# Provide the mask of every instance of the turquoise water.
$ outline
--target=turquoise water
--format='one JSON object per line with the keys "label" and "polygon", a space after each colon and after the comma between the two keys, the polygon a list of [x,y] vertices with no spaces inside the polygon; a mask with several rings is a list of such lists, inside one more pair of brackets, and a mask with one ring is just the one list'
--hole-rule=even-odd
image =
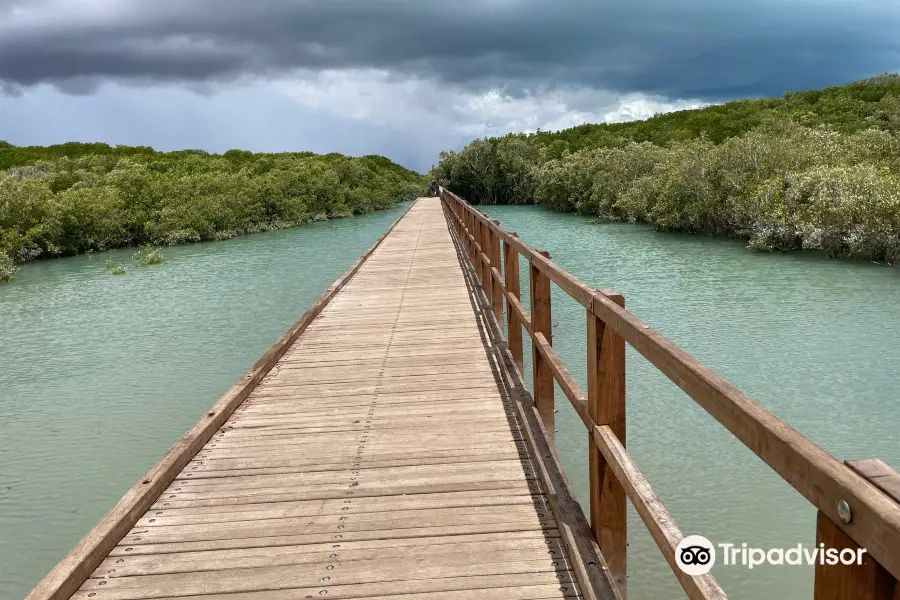
{"label": "turquoise water", "polygon": [[[26,265],[13,284],[0,286],[0,573],[0,598],[21,598],[188,427],[217,399],[395,219],[401,209],[228,241],[164,249],[165,264],[139,269],[124,251]],[[624,294],[630,309],[840,459],[876,457],[900,467],[898,380],[900,317],[900,270],[804,255],[767,256],[749,252],[742,243],[657,233],[635,225],[590,225],[584,218],[527,207],[491,207],[486,210],[534,245],[546,247],[560,264],[594,287],[613,287]],[[762,547],[813,543],[815,514],[810,505],[648,363],[633,352],[628,357],[628,446],[636,461],[685,532]],[[743,570],[719,566],[713,571],[731,598],[811,598],[811,570],[797,566]],[[685,597],[639,520],[631,514],[629,599]],[[555,347],[584,386],[584,310],[555,289],[553,301]],[[558,443],[569,476],[582,500],[586,500],[586,438],[582,425],[558,391]],[[130,264],[126,276],[110,276],[103,266],[107,258]]]}
{"label": "turquoise water", "polygon": [[[629,224],[590,224],[585,217],[550,212],[536,207],[481,207],[485,212],[532,245],[548,249],[554,261],[593,287],[615,289],[625,296],[627,308],[840,460],[877,457],[900,469],[900,302],[900,270],[806,254],[764,255],[747,250],[742,242],[654,232],[648,227]],[[685,534],[703,535],[714,542],[734,542],[764,549],[815,544],[815,512],[811,505],[634,350],[627,349],[627,442],[630,453]],[[752,569],[719,565],[712,572],[730,598],[811,599],[813,569],[803,566],[769,566]],[[684,598],[683,592],[634,511],[629,514],[629,599]],[[554,347],[586,390],[585,310],[553,285]],[[567,473],[583,505],[587,503],[586,434],[582,423],[557,387],[557,443]]]}
{"label": "turquoise water", "polygon": [[[399,215],[402,208],[227,241],[164,248],[165,263],[140,269],[131,259],[133,249],[27,264],[10,285],[0,285],[0,543],[0,599],[22,598],[138,479],[259,357],[377,238]],[[126,275],[112,276],[105,271],[106,258],[129,265]]]}

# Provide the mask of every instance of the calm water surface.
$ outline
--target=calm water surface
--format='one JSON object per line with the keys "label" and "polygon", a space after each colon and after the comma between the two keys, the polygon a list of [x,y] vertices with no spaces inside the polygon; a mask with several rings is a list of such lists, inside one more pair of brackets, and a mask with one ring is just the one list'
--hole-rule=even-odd
{"label": "calm water surface", "polygon": [[[839,459],[879,457],[900,469],[900,269],[802,254],[766,255],[747,251],[745,243],[654,232],[649,228],[628,224],[590,224],[586,218],[532,207],[479,207],[532,245],[546,248],[557,263],[593,287],[615,289],[624,295],[629,309]],[[634,350],[627,349],[627,445],[636,462],[685,533],[703,535],[712,540],[768,548],[815,544],[815,513],[810,504]],[[812,568],[791,566],[747,568],[718,566],[712,572],[731,599],[779,598],[812,599]],[[637,514],[629,514],[629,600],[685,597]],[[585,389],[585,310],[553,285],[554,346]],[[587,506],[586,431],[577,415],[557,387],[557,443],[567,473],[583,505]]]}
{"label": "calm water surface", "polygon": [[[124,493],[259,357],[398,216],[402,208],[227,241],[164,249],[165,263],[140,269],[131,261],[132,249],[25,265],[10,285],[0,285],[0,599],[21,599]],[[127,275],[108,275],[103,264],[107,258],[128,264]]]}
{"label": "calm water surface", "polygon": [[[166,263],[114,277],[103,269],[106,257],[130,263],[130,251],[27,265],[12,284],[0,290],[0,598],[21,598],[149,467],[397,217],[398,210],[222,242],[165,249]],[[840,459],[878,456],[900,467],[899,345],[900,323],[900,270],[802,255],[766,256],[747,251],[741,243],[656,233],[634,225],[589,225],[584,218],[527,207],[491,207],[486,210],[535,245],[546,247],[561,265],[596,287],[613,287],[623,293],[630,309]],[[807,503],[663,376],[633,351],[628,358],[628,445],[636,461],[685,532],[767,548],[813,542],[815,514]],[[797,566],[743,570],[719,566],[713,571],[732,598],[811,598],[811,571]],[[630,515],[630,599],[684,597],[639,519]],[[555,346],[584,386],[584,316],[582,308],[556,289],[553,300]],[[582,424],[557,391],[559,445],[567,471],[582,501],[586,501],[586,439]]]}

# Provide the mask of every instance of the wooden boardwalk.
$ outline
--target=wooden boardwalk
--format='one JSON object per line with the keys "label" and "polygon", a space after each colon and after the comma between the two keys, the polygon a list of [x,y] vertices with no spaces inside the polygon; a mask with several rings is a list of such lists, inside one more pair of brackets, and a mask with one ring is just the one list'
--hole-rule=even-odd
{"label": "wooden boardwalk", "polygon": [[422,198],[413,207],[256,388],[73,596],[101,600],[189,597],[229,594],[229,598],[375,597],[536,599],[576,596],[577,590],[552,515],[543,497],[515,415],[486,354],[485,341],[439,199]]}
{"label": "wooden boardwalk", "polygon": [[[584,598],[588,600],[625,600],[628,572],[627,497],[690,600],[723,600],[726,595],[711,573],[688,575],[681,567],[684,536],[626,450],[625,344],[630,345],[817,508],[816,543],[833,549],[867,550],[863,565],[815,565],[815,600],[900,600],[900,474],[878,459],[840,462],[626,310],[622,294],[586,285],[551,261],[547,252],[530,246],[444,188],[441,199],[420,198],[124,496],[31,593],[26,600],[176,600],[294,600],[325,597],[423,600]],[[555,390],[560,389],[585,426],[590,504],[581,510],[568,484],[553,446]],[[552,283],[585,309],[587,388],[582,389],[553,348]],[[525,352],[531,356],[532,393],[521,380]],[[527,262],[528,282],[519,282],[520,258]],[[519,299],[527,288],[529,310]]]}

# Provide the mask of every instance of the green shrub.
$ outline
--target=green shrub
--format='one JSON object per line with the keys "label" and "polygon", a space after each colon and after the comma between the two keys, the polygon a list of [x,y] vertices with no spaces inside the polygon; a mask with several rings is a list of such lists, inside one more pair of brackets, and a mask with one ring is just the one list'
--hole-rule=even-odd
{"label": "green shrub", "polygon": [[766,251],[817,249],[833,255],[895,263],[900,257],[900,204],[900,75],[887,74],[841,87],[785,95],[782,99],[741,101],[658,116],[644,121],[618,124],[584,125],[553,133],[542,132],[476,140],[459,152],[443,152],[431,173],[441,184],[476,203],[538,203],[560,211],[575,211],[605,219],[645,221],[664,231],[700,232],[748,239],[750,248]]}
{"label": "green shrub", "polygon": [[141,249],[133,255],[133,260],[140,266],[149,266],[163,263],[165,259],[160,249],[154,249],[150,247],[146,247]]}
{"label": "green shrub", "polygon": [[117,275],[122,275],[126,273],[126,269],[125,265],[120,263],[116,263],[109,259],[107,259],[105,265],[107,270],[110,274]]}
{"label": "green shrub", "polygon": [[354,158],[333,154],[322,156],[309,153],[255,154],[234,150],[221,157],[200,151],[160,153],[148,148],[111,147],[104,144],[66,144],[44,148],[1,144],[0,153],[0,187],[0,250],[15,262],[130,246],[180,244],[199,241],[228,239],[238,235],[294,226],[316,219],[339,218],[386,208],[415,196],[425,185],[424,177],[378,156]]}
{"label": "green shrub", "polygon": [[0,283],[3,283],[11,281],[17,272],[17,268],[12,258],[4,252],[0,252]]}

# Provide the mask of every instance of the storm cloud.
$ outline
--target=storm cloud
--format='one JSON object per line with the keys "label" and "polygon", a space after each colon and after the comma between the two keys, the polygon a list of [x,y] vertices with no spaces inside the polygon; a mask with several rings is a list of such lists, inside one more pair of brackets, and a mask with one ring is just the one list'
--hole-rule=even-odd
{"label": "storm cloud", "polygon": [[895,1],[801,0],[788,1],[656,0],[317,0],[7,0],[0,5],[0,77],[9,87],[51,83],[83,93],[104,80],[132,80],[200,82],[276,76],[293,70],[380,69],[402,76],[436,77],[439,81],[473,88],[501,83],[515,91],[542,84],[586,86],[620,92],[641,92],[675,98],[725,99],[741,95],[768,95],[844,82],[900,66],[900,8]]}
{"label": "storm cloud", "polygon": [[[72,120],[104,123],[96,105],[116,113],[116,97],[138,105],[150,98],[173,98],[175,106],[190,107],[203,122],[205,101],[226,115],[229,99],[248,95],[287,114],[292,104],[310,119],[330,118],[374,128],[372,151],[388,154],[415,130],[446,130],[441,144],[457,145],[474,136],[643,117],[659,112],[741,97],[779,95],[784,91],[825,87],[900,68],[900,5],[891,0],[455,0],[0,0],[0,138],[20,143],[44,137],[22,131],[22,122],[38,121],[33,105],[57,107],[64,135],[86,135]],[[132,143],[159,125],[154,123],[134,123],[110,141]],[[171,133],[163,146],[193,146],[190,125]],[[305,140],[307,147],[327,146],[327,139]],[[97,101],[87,104],[73,101],[85,94]],[[153,89],[152,95],[129,92]],[[233,105],[235,119],[243,107]]]}

